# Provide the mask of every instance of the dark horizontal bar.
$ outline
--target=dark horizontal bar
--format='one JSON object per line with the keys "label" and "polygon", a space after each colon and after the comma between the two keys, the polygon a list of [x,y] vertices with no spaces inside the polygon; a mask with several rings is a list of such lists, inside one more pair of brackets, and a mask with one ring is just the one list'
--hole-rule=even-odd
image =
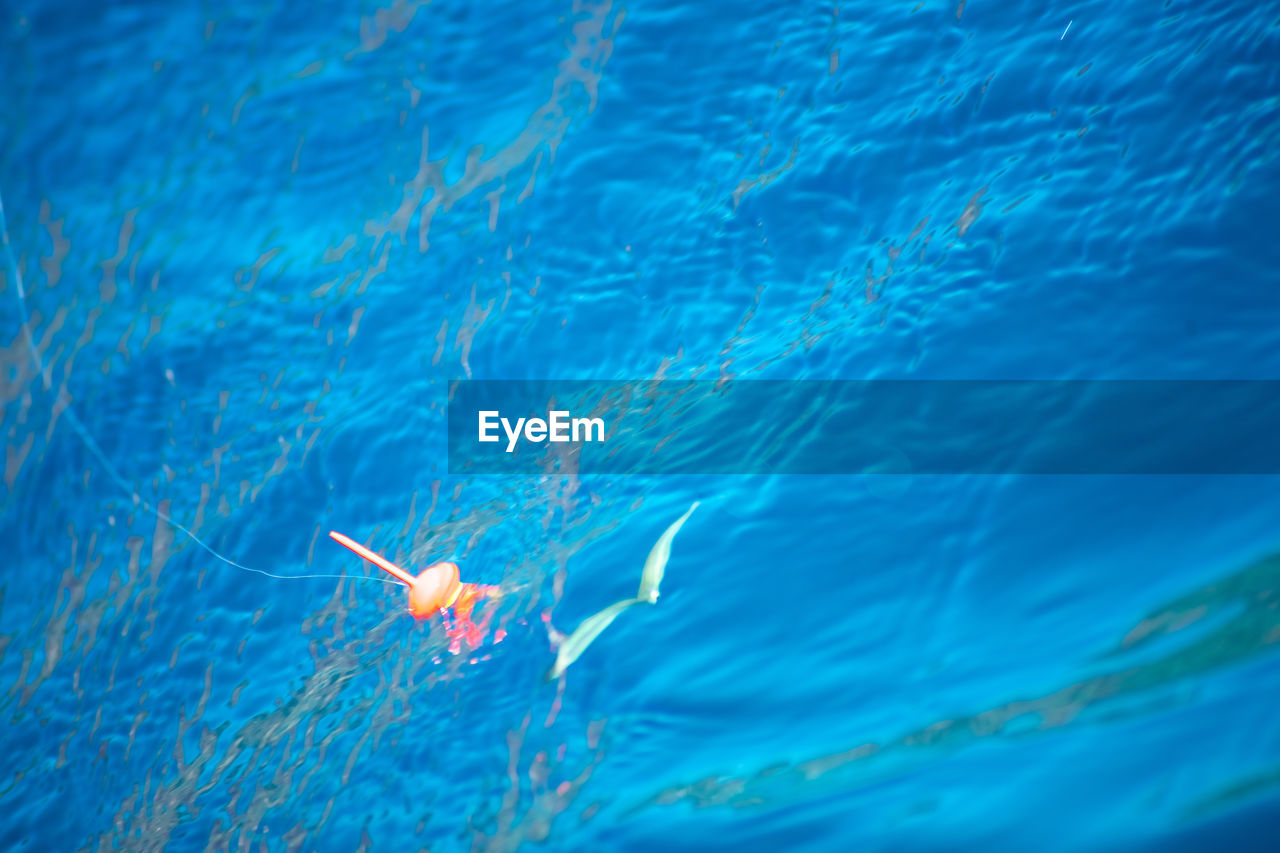
{"label": "dark horizontal bar", "polygon": [[[449,473],[533,475],[553,471],[616,475],[767,474],[1280,474],[1280,381],[748,381],[486,381],[455,382],[448,405]],[[566,412],[565,418],[600,418],[604,441],[534,442],[524,430],[511,453],[506,429],[496,426],[497,442],[479,442],[479,412],[499,412],[513,428],[520,418],[547,418],[550,411]]]}

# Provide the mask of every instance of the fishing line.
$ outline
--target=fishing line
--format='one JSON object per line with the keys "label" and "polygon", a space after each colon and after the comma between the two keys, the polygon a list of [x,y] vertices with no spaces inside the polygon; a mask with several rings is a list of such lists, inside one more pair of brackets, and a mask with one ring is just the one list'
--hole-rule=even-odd
{"label": "fishing line", "polygon": [[[221,554],[184,525],[157,507],[142,499],[112,464],[88,430],[76,415],[68,400],[61,415],[69,420],[74,430],[111,480],[130,498],[133,504],[185,534],[189,539],[218,560],[236,569],[280,580],[305,579],[344,579],[374,581],[398,585],[397,581],[389,578],[344,574],[281,575],[244,565]],[[2,196],[0,196],[0,233],[6,258],[6,267],[15,283],[22,324],[23,335],[26,339],[31,356],[47,391],[52,388],[51,371],[47,373],[41,354],[35,345],[25,300],[25,293],[22,276],[12,252]]]}

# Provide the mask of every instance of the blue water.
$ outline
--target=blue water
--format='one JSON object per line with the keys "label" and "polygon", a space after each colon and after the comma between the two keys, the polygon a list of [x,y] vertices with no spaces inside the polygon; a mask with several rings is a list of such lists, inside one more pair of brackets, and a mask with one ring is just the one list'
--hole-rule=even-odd
{"label": "blue water", "polygon": [[[1280,379],[1280,2],[704,4],[90,3],[12,0],[0,8],[0,179],[11,249],[0,295],[4,465],[0,621],[0,848],[18,850],[1001,850],[1273,850],[1280,819],[1280,485],[1274,477],[465,477],[448,472],[443,414],[451,379]],[[483,645],[451,655],[441,623],[415,624],[394,586],[354,579],[277,580],[227,566],[130,500],[134,490],[231,559],[277,575],[368,573],[324,535],[337,528],[416,569],[452,557],[469,580],[505,587]],[[633,590],[649,544],[694,499],[704,503],[677,538],[658,606],[624,614],[555,685],[540,681],[552,657],[544,615],[561,631]],[[28,349],[14,272],[21,269],[40,367]],[[1176,422],[1151,442],[1177,442]]]}

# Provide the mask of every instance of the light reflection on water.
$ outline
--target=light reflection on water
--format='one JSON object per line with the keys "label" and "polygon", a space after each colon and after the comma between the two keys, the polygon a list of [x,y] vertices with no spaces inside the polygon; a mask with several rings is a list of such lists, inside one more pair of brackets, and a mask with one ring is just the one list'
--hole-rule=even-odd
{"label": "light reflection on water", "polygon": [[[548,13],[398,2],[362,10],[64,11],[40,3],[4,26],[3,189],[14,253],[0,292],[6,566],[0,608],[0,701],[8,760],[0,774],[3,846],[64,849],[513,849],[532,841],[567,849],[704,848],[784,840],[797,846],[975,846],[1045,840],[1067,848],[1156,841],[1275,798],[1275,724],[1261,687],[1275,677],[1277,547],[1267,480],[1023,482],[961,478],[603,478],[561,473],[505,481],[447,474],[443,405],[451,378],[1188,377],[1275,377],[1273,303],[1258,276],[1280,261],[1262,233],[1275,136],[1268,71],[1275,9],[1220,3],[1167,21],[1155,13],[1082,6],[1069,33],[1030,7],[685,8],[569,3]],[[407,567],[454,558],[468,580],[504,585],[481,642],[452,654],[443,624],[409,621],[400,595],[326,541],[327,529],[346,530]],[[558,685],[539,682],[551,658],[545,619],[563,630],[634,589],[643,555],[660,529],[695,498],[708,503],[677,542],[660,605],[618,621]],[[282,575],[351,573],[350,580],[275,581],[219,564],[129,499],[132,490],[235,560]],[[13,268],[22,269],[42,376],[21,332]],[[126,484],[121,489],[73,429],[74,413]]]}

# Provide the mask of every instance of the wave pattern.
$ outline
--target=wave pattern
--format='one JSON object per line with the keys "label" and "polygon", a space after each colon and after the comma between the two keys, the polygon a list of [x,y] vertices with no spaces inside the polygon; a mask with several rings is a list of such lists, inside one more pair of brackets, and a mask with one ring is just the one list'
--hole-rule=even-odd
{"label": "wave pattern", "polygon": [[[889,3],[559,3],[544,7],[382,0],[360,4],[101,4],[32,0],[0,22],[0,179],[10,240],[0,285],[0,422],[5,444],[0,526],[7,554],[0,590],[1,845],[7,849],[330,850],[700,849],[1261,848],[1276,812],[1277,499],[1271,478],[591,478],[567,469],[508,481],[448,474],[444,411],[452,379],[1275,379],[1280,372],[1275,191],[1280,175],[1280,4],[1218,1],[1197,4]],[[468,579],[504,587],[467,637],[407,619],[399,595],[327,545],[333,527],[412,567],[454,558]],[[557,685],[542,685],[551,637],[632,590],[645,552],[664,525],[697,498],[706,506],[680,534],[658,606],[610,629]],[[146,508],[169,515],[235,561],[279,575],[340,574],[342,579],[272,580],[219,563]]]}

